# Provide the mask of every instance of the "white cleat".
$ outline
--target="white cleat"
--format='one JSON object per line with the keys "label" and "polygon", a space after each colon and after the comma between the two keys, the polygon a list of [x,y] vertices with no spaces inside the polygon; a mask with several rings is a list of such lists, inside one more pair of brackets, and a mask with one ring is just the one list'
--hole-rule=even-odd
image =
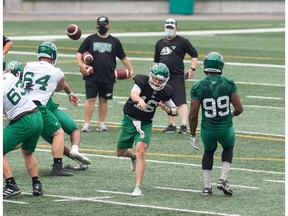
{"label": "white cleat", "polygon": [[107,131],[108,130],[104,123],[100,123],[97,128],[96,130],[99,131],[103,132],[101,131]]}
{"label": "white cleat", "polygon": [[83,124],[81,131],[82,132],[90,132],[92,130],[89,124]]}
{"label": "white cleat", "polygon": [[87,157],[80,153],[72,150],[70,152],[70,157],[75,160],[77,160],[83,164],[84,165],[90,165],[91,163],[91,162]]}
{"label": "white cleat", "polygon": [[135,188],[131,195],[132,196],[136,197],[137,196],[141,196],[145,194],[142,194],[142,192],[140,188],[139,187],[135,187]]}

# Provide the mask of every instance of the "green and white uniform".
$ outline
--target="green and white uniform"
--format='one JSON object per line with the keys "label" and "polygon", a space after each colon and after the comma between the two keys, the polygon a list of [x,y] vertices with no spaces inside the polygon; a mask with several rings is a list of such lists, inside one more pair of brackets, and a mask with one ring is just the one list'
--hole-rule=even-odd
{"label": "green and white uniform", "polygon": [[38,102],[37,106],[39,109],[42,115],[44,127],[43,126],[43,131],[41,135],[46,141],[50,142],[51,140],[47,140],[47,138],[56,132],[61,126],[61,125],[57,119],[52,113],[51,111],[47,109],[46,105],[56,88],[58,84],[62,77],[64,77],[64,73],[58,68],[49,63],[44,61],[38,62],[28,62],[24,69],[23,80],[23,84],[28,83],[32,84],[31,89],[29,93],[29,97],[35,102],[36,101]]}
{"label": "green and white uniform", "polygon": [[10,73],[5,73],[3,76],[3,112],[9,121],[9,123],[3,130],[3,153],[4,155],[15,148],[17,145],[22,144],[21,148],[28,151],[33,152],[35,151],[35,148],[38,141],[43,128],[43,125],[41,113],[37,110],[36,106],[29,97],[26,91],[22,88],[21,80]]}
{"label": "green and white uniform", "polygon": [[202,142],[203,142],[205,150],[211,150],[216,149],[217,145],[217,141],[225,148],[229,148],[234,146],[235,138],[235,132],[233,127],[232,116],[230,107],[231,97],[232,93],[237,92],[237,88],[233,80],[220,75],[214,76],[207,76],[194,84],[192,88],[190,93],[191,99],[198,100],[200,101],[202,110],[201,133]]}

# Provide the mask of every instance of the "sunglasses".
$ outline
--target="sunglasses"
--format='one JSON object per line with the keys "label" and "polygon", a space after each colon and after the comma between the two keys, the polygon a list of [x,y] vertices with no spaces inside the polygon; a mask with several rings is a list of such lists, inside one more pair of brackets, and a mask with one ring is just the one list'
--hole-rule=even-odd
{"label": "sunglasses", "polygon": [[164,23],[167,24],[172,24],[173,25],[177,23],[173,21],[168,22],[170,21]]}

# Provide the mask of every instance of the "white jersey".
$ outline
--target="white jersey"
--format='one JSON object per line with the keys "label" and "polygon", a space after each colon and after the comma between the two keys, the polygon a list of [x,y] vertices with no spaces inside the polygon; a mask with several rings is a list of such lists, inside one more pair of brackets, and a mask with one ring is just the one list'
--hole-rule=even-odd
{"label": "white jersey", "polygon": [[30,98],[27,93],[23,88],[20,80],[12,74],[10,73],[5,73],[3,76],[3,112],[8,119],[9,121],[14,119],[15,117],[24,112],[27,111],[33,110],[36,106]]}
{"label": "white jersey", "polygon": [[58,68],[49,63],[44,61],[39,61],[41,62],[30,62],[25,66],[23,76],[23,80],[24,84],[29,82],[33,84],[32,89],[29,93],[29,97],[33,100],[39,101],[42,105],[46,105],[50,97],[51,97],[57,86],[62,77],[64,77],[64,73]]}

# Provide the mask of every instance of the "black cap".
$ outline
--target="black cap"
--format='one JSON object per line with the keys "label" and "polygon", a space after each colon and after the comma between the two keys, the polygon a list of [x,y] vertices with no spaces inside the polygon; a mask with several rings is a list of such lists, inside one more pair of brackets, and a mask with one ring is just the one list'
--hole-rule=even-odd
{"label": "black cap", "polygon": [[104,16],[100,16],[97,20],[97,25],[108,25],[109,23],[109,19],[108,18]]}

